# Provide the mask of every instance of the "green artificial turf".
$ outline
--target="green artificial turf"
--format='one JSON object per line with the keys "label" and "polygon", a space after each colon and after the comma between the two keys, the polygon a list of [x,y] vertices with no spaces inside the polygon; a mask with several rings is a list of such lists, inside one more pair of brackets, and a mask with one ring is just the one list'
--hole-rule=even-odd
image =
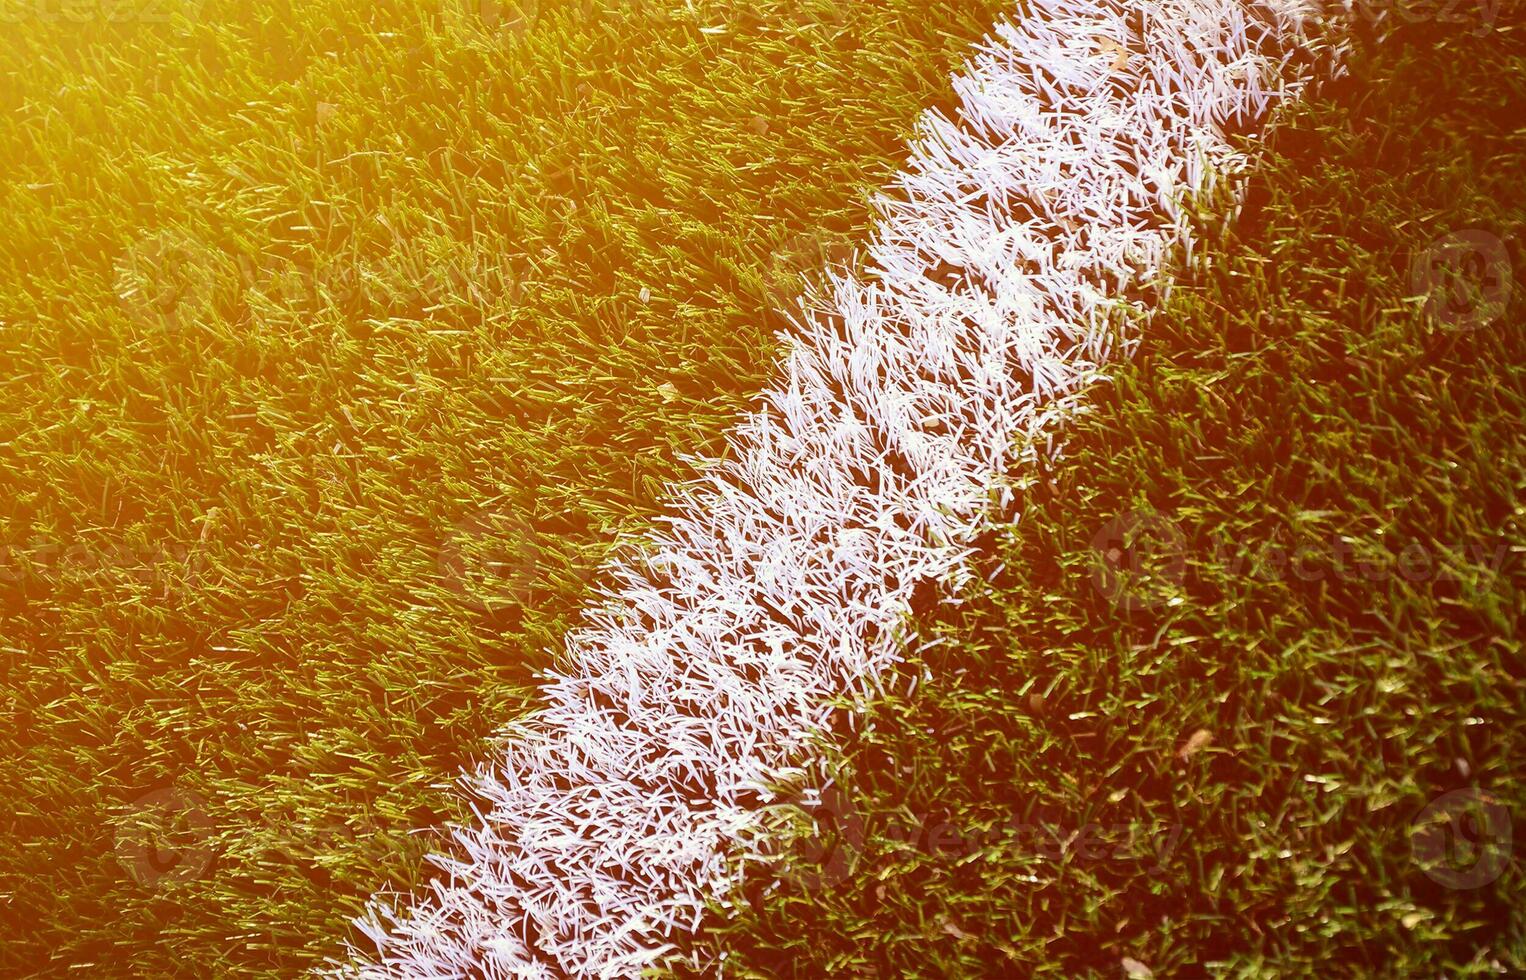
{"label": "green artificial turf", "polygon": [[[1206,246],[1146,328],[1140,352],[1059,428],[1059,456],[1014,472],[1020,514],[985,546],[974,587],[915,625],[917,652],[883,696],[846,725],[812,781],[773,815],[786,837],[701,941],[740,977],[1206,976],[1447,976],[1526,973],[1526,883],[1514,837],[1526,822],[1526,655],[1520,612],[1526,605],[1526,204],[1526,35],[1507,7],[1490,32],[1415,19],[1380,49],[1362,48],[1347,78],[1283,119],[1236,223],[1204,230]],[[1472,231],[1485,248],[1457,273],[1457,303],[1439,302],[1429,256],[1452,233]]]}
{"label": "green artificial turf", "polygon": [[678,454],[719,450],[719,436],[769,375],[773,333],[799,276],[863,233],[866,195],[896,169],[917,113],[949,97],[947,76],[1004,5],[996,1],[569,0],[565,2],[287,0],[0,0],[0,801],[0,975],[288,976],[330,954],[372,888],[417,886],[442,821],[466,816],[448,782],[520,711],[610,543],[656,511],[664,484],[686,472]]}

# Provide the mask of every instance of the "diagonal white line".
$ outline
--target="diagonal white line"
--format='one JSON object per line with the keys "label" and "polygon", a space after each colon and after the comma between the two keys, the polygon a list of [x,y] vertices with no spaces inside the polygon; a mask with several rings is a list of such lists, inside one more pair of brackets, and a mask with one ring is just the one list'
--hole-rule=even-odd
{"label": "diagonal white line", "polygon": [[956,585],[971,542],[1005,492],[1000,478],[1058,398],[1078,390],[1108,360],[1123,312],[1147,313],[1128,289],[1158,282],[1171,258],[1191,247],[1185,206],[1206,200],[1246,165],[1226,131],[1253,127],[1277,101],[1294,95],[1340,47],[1313,0],[1034,0],[980,45],[953,84],[960,106],[954,117],[925,113],[906,168],[882,197],[864,271],[833,274],[829,290],[804,309],[775,385],[731,436],[727,460],[710,462],[676,497],[645,552],[607,569],[608,593],[567,640],[566,666],[548,680],[544,708],[512,727],[499,762],[469,780],[483,802],[477,825],[457,830],[454,853],[438,861],[450,875],[397,914],[381,902],[363,927],[378,946],[339,971],[362,977],[633,977],[662,958],[675,934],[697,926],[706,902],[735,886],[728,855],[756,824],[759,805],[830,719],[832,698],[865,694],[898,656],[898,632],[919,587]]}

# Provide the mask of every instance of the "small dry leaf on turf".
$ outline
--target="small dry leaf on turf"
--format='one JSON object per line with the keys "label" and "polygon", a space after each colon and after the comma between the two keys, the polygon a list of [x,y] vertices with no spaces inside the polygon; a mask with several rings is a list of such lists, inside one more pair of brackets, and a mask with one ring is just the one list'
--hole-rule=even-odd
{"label": "small dry leaf on turf", "polygon": [[1183,761],[1188,761],[1201,750],[1209,745],[1213,740],[1212,734],[1209,730],[1200,728],[1191,735],[1178,751],[1178,758]]}
{"label": "small dry leaf on turf", "polygon": [[1120,962],[1126,976],[1132,980],[1152,980],[1154,975],[1152,970],[1141,962],[1130,957],[1123,957]]}
{"label": "small dry leaf on turf", "polygon": [[939,920],[940,927],[944,933],[958,940],[965,940],[972,937],[949,920],[947,916],[942,916]]}
{"label": "small dry leaf on turf", "polygon": [[1099,43],[1099,47],[1103,53],[1110,53],[1114,55],[1114,60],[1111,66],[1111,71],[1121,71],[1127,67],[1129,60],[1129,52],[1125,46],[1110,38],[1102,38]]}
{"label": "small dry leaf on turf", "polygon": [[217,506],[212,506],[205,514],[202,520],[202,525],[198,539],[198,543],[205,543],[210,533],[217,523],[221,515],[221,508]]}

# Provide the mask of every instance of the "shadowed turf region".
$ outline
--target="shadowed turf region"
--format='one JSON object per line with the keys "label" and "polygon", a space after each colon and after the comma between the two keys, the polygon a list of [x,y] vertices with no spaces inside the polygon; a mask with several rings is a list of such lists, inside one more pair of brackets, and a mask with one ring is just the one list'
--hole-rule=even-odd
{"label": "shadowed turf region", "polygon": [[1147,326],[1138,352],[1056,429],[1057,454],[1013,474],[1020,514],[987,543],[974,587],[915,623],[917,654],[826,754],[817,778],[776,810],[784,839],[701,941],[738,977],[1274,977],[1526,975],[1520,828],[1526,825],[1526,661],[1520,615],[1526,604],[1526,239],[1525,33],[1510,6],[1487,32],[1415,20],[1378,49],[1363,44],[1347,78],[1282,118],[1237,221],[1204,224],[1204,246]]}
{"label": "shadowed turf region", "polygon": [[610,543],[656,511],[664,485],[687,472],[678,454],[708,452],[769,374],[780,315],[800,276],[863,234],[867,195],[896,169],[916,114],[947,96],[948,75],[1003,8],[999,2],[560,2],[147,1],[89,6],[0,0],[0,162],[0,742],[0,976],[290,976],[332,954],[372,889],[417,887],[443,821],[467,817],[449,782],[522,709]]}

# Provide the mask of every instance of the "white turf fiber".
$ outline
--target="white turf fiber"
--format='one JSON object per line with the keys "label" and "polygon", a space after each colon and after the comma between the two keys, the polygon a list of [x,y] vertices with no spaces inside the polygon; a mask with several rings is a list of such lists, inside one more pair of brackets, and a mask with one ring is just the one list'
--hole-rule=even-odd
{"label": "white turf fiber", "polygon": [[1188,202],[1221,201],[1247,163],[1226,133],[1251,130],[1277,101],[1294,95],[1338,49],[1319,3],[1282,0],[1030,0],[978,47],[953,85],[961,104],[954,118],[927,111],[903,173],[877,201],[878,217],[862,271],[838,270],[789,338],[778,381],[731,436],[728,459],[709,462],[676,496],[646,548],[605,570],[606,594],[590,608],[544,690],[545,706],[509,729],[496,762],[467,780],[480,799],[476,825],[456,829],[441,881],[395,910],[380,896],[362,927],[377,944],[337,970],[349,977],[634,977],[672,952],[671,940],[698,925],[707,901],[730,893],[742,843],[756,836],[762,807],[830,721],[833,698],[866,696],[898,656],[900,632],[915,590],[956,585],[972,541],[1007,495],[1002,479],[1055,402],[1094,376],[1117,344],[1120,323],[1147,312],[1129,290],[1159,283],[1188,242]]}

